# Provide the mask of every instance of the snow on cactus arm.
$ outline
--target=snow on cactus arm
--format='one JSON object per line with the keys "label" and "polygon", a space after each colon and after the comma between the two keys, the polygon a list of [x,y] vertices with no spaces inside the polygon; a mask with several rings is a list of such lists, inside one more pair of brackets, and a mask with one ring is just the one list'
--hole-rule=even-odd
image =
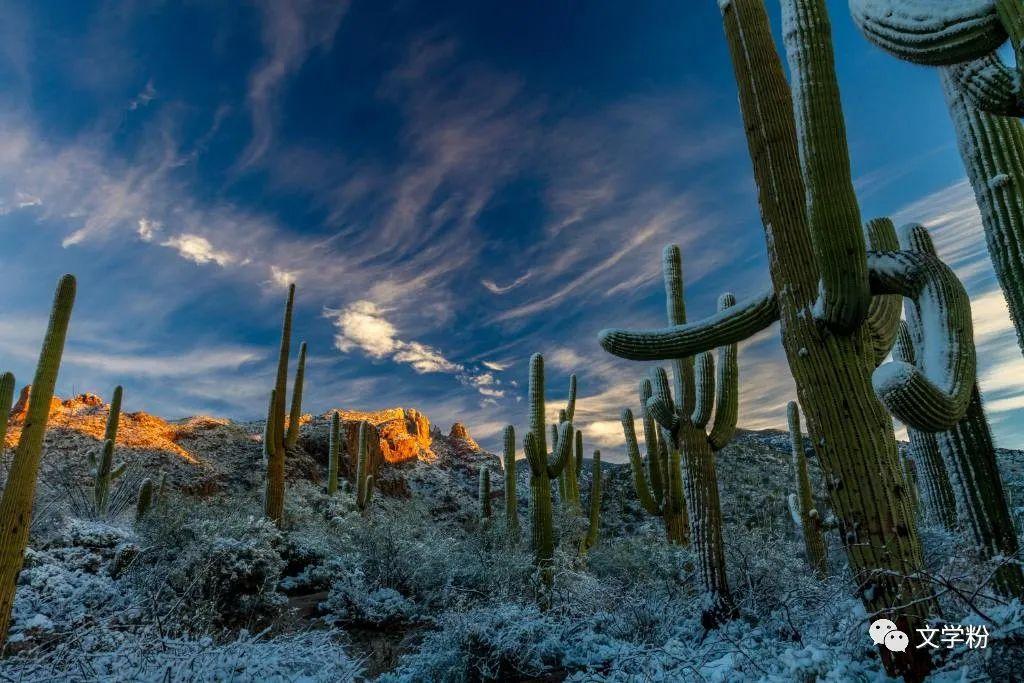
{"label": "snow on cactus arm", "polygon": [[[899,295],[873,296],[868,313],[867,322],[875,357],[875,366],[884,362],[895,344],[899,329],[903,300]],[[895,227],[890,218],[876,218],[865,223],[865,234],[870,250],[878,252],[895,251],[900,249]]]}
{"label": "snow on cactus arm", "polygon": [[767,291],[744,300],[701,321],[658,329],[632,331],[620,329],[606,329],[600,333],[599,340],[603,349],[611,354],[625,359],[642,361],[665,360],[695,355],[699,353],[742,341],[767,328],[779,319],[778,303],[774,291]]}
{"label": "snow on cactus arm", "polygon": [[917,252],[902,251],[882,253],[871,252],[868,259],[873,293],[878,294],[899,294],[912,300],[922,324],[922,341],[916,364],[895,361],[881,365],[874,372],[872,381],[876,394],[891,413],[904,424],[928,432],[947,430],[963,417],[970,399],[976,370],[976,360],[969,300],[963,286],[950,268],[933,256]]}
{"label": "snow on cactus arm", "polygon": [[976,59],[942,68],[944,80],[948,79],[962,96],[978,109],[993,115],[1012,117],[1024,117],[1024,90],[1019,72],[1006,66],[995,52]]}
{"label": "snow on cactus arm", "polygon": [[[711,430],[708,436],[709,442],[713,451],[721,450],[732,438],[736,429],[739,408],[738,395],[738,350],[736,344],[729,344],[719,348],[718,352],[715,412]],[[736,305],[735,297],[729,292],[719,298],[718,306],[719,312],[723,312]]]}
{"label": "snow on cactus arm", "polygon": [[697,356],[695,367],[696,405],[690,418],[691,422],[697,427],[704,428],[710,420],[714,409],[715,387],[715,369],[714,358],[710,352],[703,352]]}
{"label": "snow on cactus arm", "polygon": [[850,10],[855,22],[870,42],[903,60],[932,66],[954,64],[979,57],[998,48],[1008,37],[992,0],[961,0],[957,2],[946,0],[849,0]]}

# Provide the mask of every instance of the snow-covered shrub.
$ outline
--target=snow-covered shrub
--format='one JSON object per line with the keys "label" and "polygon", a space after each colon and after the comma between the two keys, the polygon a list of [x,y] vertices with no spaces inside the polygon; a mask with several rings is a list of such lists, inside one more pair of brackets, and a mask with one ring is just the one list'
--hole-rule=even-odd
{"label": "snow-covered shrub", "polygon": [[332,586],[327,600],[320,607],[327,615],[324,620],[330,624],[354,624],[378,627],[405,623],[413,620],[418,612],[416,606],[400,593],[392,588],[384,587],[372,587],[367,585],[361,572],[357,569],[341,573]]}

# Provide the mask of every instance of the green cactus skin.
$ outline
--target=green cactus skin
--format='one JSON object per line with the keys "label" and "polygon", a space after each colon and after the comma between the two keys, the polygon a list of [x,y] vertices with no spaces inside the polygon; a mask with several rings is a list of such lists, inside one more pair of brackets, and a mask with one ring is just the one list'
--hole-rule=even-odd
{"label": "green cactus skin", "polygon": [[[901,297],[897,295],[874,296],[870,303],[866,323],[868,327],[874,352],[876,367],[881,365],[889,355],[896,341],[899,330],[903,302]],[[895,226],[891,219],[882,217],[870,220],[864,226],[865,237],[870,250],[877,252],[897,251],[900,249]]]}
{"label": "green cactus skin", "polygon": [[565,421],[558,426],[553,444],[554,450],[550,457],[546,450],[544,412],[544,365],[542,354],[535,354],[531,357],[528,392],[529,398],[530,429],[524,440],[524,449],[531,471],[531,539],[534,552],[534,561],[540,576],[538,599],[541,609],[550,608],[554,576],[553,563],[555,541],[553,523],[551,479],[557,478],[562,472],[570,458],[574,433],[572,423]]}
{"label": "green cactus skin", "polygon": [[140,522],[148,512],[152,504],[154,487],[153,482],[150,478],[146,478],[141,482],[136,504],[136,515],[135,519],[136,523]]}
{"label": "green cactus skin", "polygon": [[986,113],[974,107],[952,80],[948,70],[942,69],[940,73],[948,107],[957,135],[959,150],[981,212],[987,246],[1017,334],[1019,344],[1024,351],[1024,125],[1020,120]]}
{"label": "green cactus skin", "polygon": [[481,524],[485,525],[489,524],[492,514],[491,496],[490,475],[490,470],[485,466],[481,466],[479,474],[479,484],[478,497],[480,509],[479,511]]}
{"label": "green cactus skin", "polygon": [[919,494],[920,489],[917,472],[916,463],[912,458],[908,457],[904,454],[902,460],[906,482],[910,493],[909,500],[911,507],[916,514],[920,514],[921,508],[921,502]]}
{"label": "green cactus skin", "polygon": [[[623,409],[621,419],[636,492],[641,505],[649,514],[662,518],[669,544],[686,546],[689,542],[689,520],[681,478],[673,478],[668,474],[674,471],[680,467],[680,460],[677,450],[670,456],[667,448],[662,448],[654,426],[650,427],[650,434],[645,434],[645,448],[647,452],[647,467],[641,459],[634,427],[634,417],[631,410]],[[648,476],[668,479],[668,485],[656,487],[648,485]],[[650,379],[644,378],[641,383],[641,397],[645,393],[644,384],[647,388],[649,397]],[[648,429],[647,422],[653,423],[645,408],[645,433]]]}
{"label": "green cactus skin", "polygon": [[797,488],[798,518],[794,520],[802,532],[807,560],[811,568],[820,579],[824,579],[828,573],[827,551],[822,526],[822,518],[814,503],[801,429],[799,405],[791,401],[788,405],[788,419],[794,468]]}
{"label": "green cactus skin", "polygon": [[601,451],[595,450],[593,454],[591,475],[592,480],[589,504],[589,521],[587,531],[580,545],[580,555],[585,555],[598,544],[600,529],[600,516],[602,495]]}
{"label": "green cactus skin", "polygon": [[503,437],[503,465],[506,532],[510,543],[514,545],[518,544],[520,540],[520,529],[518,508],[517,487],[516,451],[515,442],[515,431],[512,425],[505,426]]}
{"label": "green cactus skin", "polygon": [[274,425],[275,421],[274,408],[276,401],[276,390],[271,390],[268,408],[268,413],[264,428],[263,439],[263,464],[266,469],[272,457],[274,450]]}
{"label": "green cactus skin", "polygon": [[9,372],[5,372],[0,378],[0,454],[5,450],[6,437],[15,388],[16,381],[14,375]]}
{"label": "green cactus skin", "polygon": [[328,495],[333,495],[337,492],[339,483],[339,465],[342,455],[341,420],[338,411],[333,411],[331,419],[331,424],[329,436],[328,475],[327,491]]}
{"label": "green cactus skin", "polygon": [[302,402],[307,350],[307,342],[301,342],[300,350],[293,389],[293,393],[286,439],[286,449],[294,449],[297,445],[300,432],[302,412]]}
{"label": "green cactus skin", "polygon": [[[582,431],[575,429],[574,449],[570,449],[565,467],[559,477],[559,491],[563,504],[570,513],[579,514],[582,509],[579,485],[578,474],[582,466],[583,450],[583,438]],[[572,393],[575,394],[575,374],[572,378]],[[568,415],[568,411],[564,412]]]}
{"label": "green cactus skin", "polygon": [[[917,471],[924,513],[928,520],[951,531],[957,528],[956,500],[935,434],[907,427],[911,453],[917,466]],[[912,364],[916,362],[910,330],[906,322],[901,322],[898,338],[892,352],[895,360]]]}
{"label": "green cactus skin", "polygon": [[374,477],[369,472],[367,436],[367,424],[364,420],[359,426],[357,460],[355,488],[356,492],[356,503],[359,510],[364,512],[368,510],[372,499]]}
{"label": "green cactus skin", "polygon": [[123,387],[119,385],[114,390],[105,427],[104,441],[108,440],[113,441],[116,445],[116,440],[123,397]]}
{"label": "green cactus skin", "polygon": [[[974,381],[967,413],[951,430],[936,432],[935,438],[953,486],[958,512],[973,542],[973,550],[982,562],[997,557],[1016,558],[1019,552],[1017,535],[1001,478],[989,424],[985,415],[978,386]],[[1019,563],[1003,563],[993,574],[992,586],[999,594],[1012,598],[1024,598],[1024,574]],[[912,224],[901,229],[900,238],[902,248],[935,256],[935,249],[927,230],[923,226]],[[910,339],[915,356],[920,360],[919,345],[923,336],[921,318],[917,311],[911,309],[905,312]]]}
{"label": "green cactus skin", "polygon": [[158,509],[163,509],[166,504],[167,496],[166,488],[167,480],[166,472],[162,471],[161,470],[156,489],[156,502]]}
{"label": "green cactus skin", "polygon": [[[824,182],[807,182],[799,159],[813,157],[820,152],[798,138],[797,132],[833,151],[820,150],[832,166],[850,163],[833,153],[842,148],[839,102],[822,103],[822,97],[836,97],[836,76],[828,59],[818,59],[810,72],[794,74],[792,90],[776,47],[763,0],[731,0],[720,4],[758,191],[774,297],[760,295],[703,321],[649,332],[605,331],[601,336],[603,348],[618,356],[640,360],[664,360],[692,356],[719,346],[738,342],[779,319],[783,346],[828,487],[844,549],[867,612],[891,618],[904,633],[926,620],[933,604],[930,586],[918,577],[924,565],[920,539],[909,507],[891,418],[874,393],[872,375],[883,372],[885,393],[906,407],[915,392],[928,395],[919,377],[878,366],[866,323],[847,333],[820,325],[814,314],[823,269],[859,269],[866,252],[835,253],[836,262],[818,263],[806,209],[818,198],[808,198],[808,190],[843,194],[843,201],[853,194],[850,187],[822,189]],[[831,49],[831,33],[823,0],[782,0],[785,24],[783,35],[790,63],[800,68]],[[903,288],[926,300],[947,283],[934,258],[874,253],[880,277],[868,273],[873,294],[904,294]],[[934,422],[951,416],[942,412],[962,400],[963,379],[975,371],[970,360],[928,370],[933,387],[958,390],[944,403],[917,408]],[[953,355],[973,358],[973,340],[952,331],[964,322],[958,305],[967,304],[964,292],[948,289],[959,309],[947,319],[930,321],[941,338],[928,342],[936,346],[958,344]],[[885,650],[879,653],[889,675],[926,676],[933,666],[927,654],[920,650],[895,656]],[[845,219],[827,228],[832,232],[861,231],[861,226]],[[796,126],[793,102],[804,102],[800,110],[807,120]],[[935,305],[928,310],[937,318],[944,318],[948,309]],[[874,283],[890,278],[905,281],[898,291],[893,282]],[[846,173],[834,176],[837,184],[845,183]],[[849,245],[854,237],[834,237]]]}
{"label": "green cactus skin", "polygon": [[279,527],[283,525],[284,519],[285,462],[286,452],[285,412],[288,371],[295,292],[294,283],[289,288],[284,315],[275,388],[271,396],[272,405],[266,430],[264,447],[267,458],[267,470],[265,500],[265,515]]}
{"label": "green cactus skin", "polygon": [[18,446],[13,457],[0,504],[0,652],[5,648],[18,575],[22,568],[28,537],[36,485],[44,437],[76,293],[76,282],[73,276],[65,275],[58,285],[49,322],[32,386],[27,412]]}

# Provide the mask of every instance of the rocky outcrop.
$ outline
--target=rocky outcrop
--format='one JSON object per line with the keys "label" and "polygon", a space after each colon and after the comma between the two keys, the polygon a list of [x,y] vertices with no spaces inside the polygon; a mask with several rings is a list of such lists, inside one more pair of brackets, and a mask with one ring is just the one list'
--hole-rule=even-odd
{"label": "rocky outcrop", "polygon": [[455,445],[464,446],[472,450],[478,451],[482,450],[475,440],[471,436],[466,426],[460,422],[456,422],[452,426],[448,437]]}
{"label": "rocky outcrop", "polygon": [[[370,412],[339,410],[345,442],[345,459],[343,463],[342,473],[350,478],[355,469],[357,455],[359,424],[365,421],[368,426],[368,460],[371,470],[375,475],[383,464],[396,465],[418,461],[433,461],[435,457],[430,423],[427,417],[415,409],[394,408]],[[304,425],[300,442],[304,449],[319,460],[326,463],[327,451],[328,427],[332,410]]]}

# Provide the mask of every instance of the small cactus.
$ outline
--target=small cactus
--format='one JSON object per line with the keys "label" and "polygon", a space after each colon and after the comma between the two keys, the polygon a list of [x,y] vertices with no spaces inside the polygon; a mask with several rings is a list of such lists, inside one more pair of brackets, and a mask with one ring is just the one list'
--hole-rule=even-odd
{"label": "small cactus", "polygon": [[515,439],[515,431],[513,425],[507,425],[504,431],[503,473],[504,479],[504,493],[506,532],[510,543],[517,545],[520,539],[520,532],[517,491],[517,477]]}
{"label": "small cactus", "polygon": [[339,483],[339,467],[342,454],[341,421],[339,413],[334,411],[331,417],[331,422],[329,438],[327,495],[333,495],[337,492]]}
{"label": "small cactus", "polygon": [[594,450],[592,465],[592,480],[589,511],[589,522],[587,531],[580,545],[580,554],[585,555],[598,543],[600,528],[600,514],[602,494],[601,451]]}
{"label": "small cactus", "polygon": [[[43,442],[76,292],[76,282],[73,276],[65,275],[59,283],[36,371],[23,428],[10,468],[0,503],[0,652],[6,642],[16,587],[16,580],[22,568],[28,537]],[[13,398],[13,377],[5,376],[0,383],[0,398],[6,400],[9,384]],[[0,412],[10,412],[9,402],[0,406]]]}
{"label": "small cactus", "polygon": [[154,490],[153,481],[149,478],[145,478],[141,483],[136,504],[136,515],[135,519],[137,523],[141,521],[150,509],[153,499],[153,494]]}
{"label": "small cactus", "polygon": [[824,579],[827,575],[827,547],[823,536],[822,517],[815,507],[804,448],[804,444],[800,423],[799,405],[795,401],[788,404],[788,418],[794,469],[797,488],[797,493],[789,496],[790,511],[796,525],[802,533],[807,561],[818,577]]}
{"label": "small cactus", "polygon": [[114,391],[112,400],[105,427],[104,440],[98,459],[94,451],[89,453],[88,458],[94,480],[94,491],[93,502],[96,513],[101,516],[108,514],[110,487],[111,483],[121,477],[126,471],[126,463],[114,466],[113,459],[119,423],[121,406],[123,397],[123,390],[122,386],[117,386]]}
{"label": "small cactus", "polygon": [[485,466],[481,466],[479,474],[479,490],[478,494],[480,510],[480,520],[483,525],[488,525],[492,514],[490,476],[490,470]]}

